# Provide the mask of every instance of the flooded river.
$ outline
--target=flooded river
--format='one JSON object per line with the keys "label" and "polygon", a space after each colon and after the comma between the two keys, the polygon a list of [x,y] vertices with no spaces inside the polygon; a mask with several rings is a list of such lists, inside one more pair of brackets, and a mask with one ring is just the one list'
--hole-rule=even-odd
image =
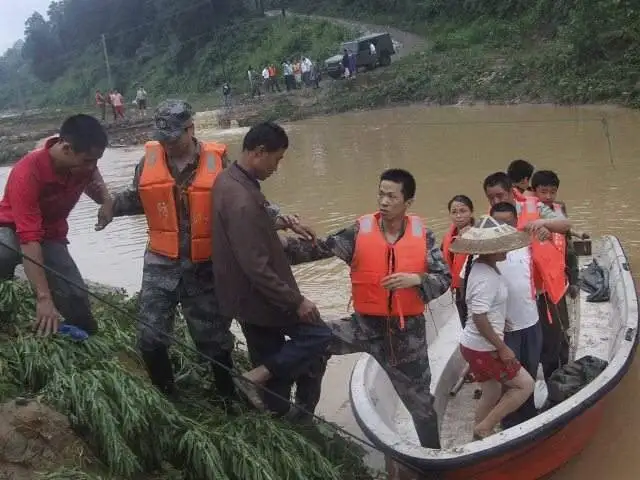
{"label": "flooded river", "polygon": [[[555,169],[561,178],[560,196],[577,228],[596,235],[610,233],[620,237],[636,271],[640,273],[640,215],[633,205],[640,179],[640,113],[614,108],[559,108],[542,106],[488,107],[438,108],[410,107],[308,120],[287,126],[292,144],[279,173],[264,184],[266,195],[286,211],[298,213],[321,234],[328,233],[375,209],[377,178],[382,170],[391,166],[407,168],[417,177],[418,187],[414,211],[425,217],[440,239],[448,224],[446,205],[452,195],[463,193],[472,197],[480,213],[488,208],[480,185],[487,174],[503,169],[515,158],[526,158],[539,168]],[[640,475],[640,459],[635,452],[640,441],[640,370],[638,361],[609,399],[605,422],[595,439],[581,455],[550,478],[557,479],[637,479]],[[145,222],[139,218],[117,219],[105,232],[94,232],[96,206],[84,198],[71,216],[71,250],[84,275],[91,280],[121,286],[133,292],[139,288],[146,235]],[[348,302],[347,271],[337,260],[299,267],[296,272],[303,291],[325,311],[343,314]],[[336,359],[326,382],[321,412],[356,432],[347,401],[346,389],[351,366],[357,356]],[[112,190],[124,188],[130,181],[135,164],[141,156],[141,149],[108,151],[99,165]],[[228,141],[233,158],[239,153],[243,129],[227,131],[199,130],[200,138]],[[9,169],[0,169],[0,179],[3,184]],[[611,151],[604,131],[610,132]]]}

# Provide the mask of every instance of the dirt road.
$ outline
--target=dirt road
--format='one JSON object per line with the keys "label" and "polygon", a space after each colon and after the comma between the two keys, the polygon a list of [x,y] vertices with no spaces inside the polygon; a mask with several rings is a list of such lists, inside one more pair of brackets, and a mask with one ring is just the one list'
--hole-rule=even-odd
{"label": "dirt road", "polygon": [[[319,20],[323,20],[353,28],[361,31],[363,35],[373,33],[386,32],[390,33],[393,39],[400,44],[395,58],[400,58],[416,51],[418,51],[426,47],[427,43],[426,39],[415,34],[400,30],[391,26],[377,25],[338,18],[315,15],[308,15],[287,11],[285,15]],[[281,15],[281,10],[272,10],[264,14],[272,17]]]}

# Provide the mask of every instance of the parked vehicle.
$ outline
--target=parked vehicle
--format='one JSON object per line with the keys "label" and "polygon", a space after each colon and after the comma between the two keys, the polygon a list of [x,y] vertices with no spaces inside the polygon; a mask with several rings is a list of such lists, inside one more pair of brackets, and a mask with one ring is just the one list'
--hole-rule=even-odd
{"label": "parked vehicle", "polygon": [[[325,61],[325,68],[328,75],[334,79],[339,78],[344,74],[344,69],[342,61],[345,49],[356,54],[356,68],[363,68],[372,69],[378,66],[388,66],[391,62],[391,56],[396,53],[392,39],[389,33],[377,33],[360,37],[356,39],[342,44],[342,52],[331,57]],[[371,43],[374,45],[376,53],[372,55],[370,47]]]}

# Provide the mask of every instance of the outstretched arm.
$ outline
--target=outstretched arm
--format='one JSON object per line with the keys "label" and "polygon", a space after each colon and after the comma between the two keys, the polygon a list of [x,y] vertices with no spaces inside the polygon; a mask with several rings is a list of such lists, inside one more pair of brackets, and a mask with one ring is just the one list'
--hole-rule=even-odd
{"label": "outstretched arm", "polygon": [[294,237],[281,237],[286,254],[289,260],[292,265],[311,262],[336,256],[349,265],[352,261],[358,229],[358,223],[354,224],[335,233],[329,236],[325,239],[318,239],[314,242]]}
{"label": "outstretched arm", "polygon": [[144,162],[144,158],[136,165],[131,186],[126,190],[115,195],[114,194],[113,217],[139,215],[144,214],[144,210],[142,204],[139,194],[138,188]]}

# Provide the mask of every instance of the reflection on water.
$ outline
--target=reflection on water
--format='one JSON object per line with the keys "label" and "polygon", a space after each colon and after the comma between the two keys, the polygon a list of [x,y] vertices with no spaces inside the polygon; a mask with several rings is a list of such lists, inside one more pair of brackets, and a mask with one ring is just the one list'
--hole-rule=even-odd
{"label": "reflection on water", "polygon": [[[425,217],[440,239],[447,226],[446,203],[453,195],[463,193],[473,197],[478,213],[485,213],[487,206],[480,187],[486,174],[503,169],[514,158],[526,158],[538,167],[555,170],[561,178],[560,198],[567,202],[569,213],[577,228],[596,235],[610,233],[620,237],[633,265],[640,269],[640,219],[634,201],[640,173],[639,113],[615,108],[573,108],[541,106],[479,107],[408,107],[309,120],[288,126],[291,146],[279,173],[265,184],[266,195],[286,211],[298,213],[322,234],[341,228],[362,214],[375,210],[377,179],[382,170],[391,166],[406,168],[414,173],[419,184],[413,211]],[[139,288],[147,226],[142,218],[119,218],[103,232],[94,232],[96,206],[84,197],[71,216],[71,250],[84,275],[93,280],[121,286],[133,292]],[[640,403],[639,369],[635,365],[627,378],[611,397],[605,424],[592,445],[575,461],[554,475],[554,479],[600,478],[631,479],[640,476],[640,461],[634,453],[640,434],[640,416],[633,406]],[[299,267],[295,271],[304,292],[326,312],[344,313],[349,298],[347,270],[336,260],[329,260]],[[109,150],[101,162],[102,173],[113,190],[128,186],[142,149]],[[244,128],[230,131],[202,130],[199,135],[204,139],[217,139],[229,143],[232,157],[238,156]],[[607,117],[613,149],[610,157],[602,122]],[[3,184],[9,169],[0,169],[0,179]]]}

